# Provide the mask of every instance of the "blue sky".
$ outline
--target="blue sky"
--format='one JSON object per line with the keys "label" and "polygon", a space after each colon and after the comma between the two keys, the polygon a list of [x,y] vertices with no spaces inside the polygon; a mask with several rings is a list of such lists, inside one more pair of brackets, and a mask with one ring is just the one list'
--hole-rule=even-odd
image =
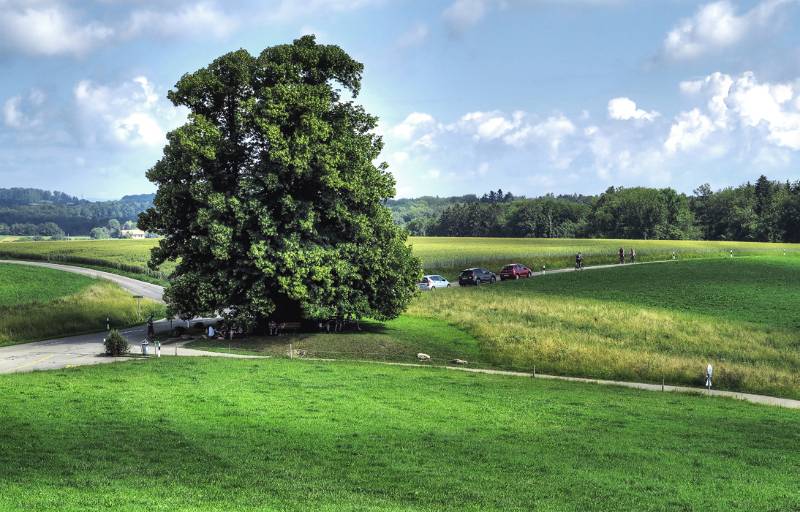
{"label": "blue sky", "polygon": [[166,132],[184,122],[185,112],[168,103],[165,94],[183,73],[195,70],[227,51],[245,48],[256,54],[266,46],[284,43],[306,33],[315,33],[321,43],[338,44],[366,66],[360,102],[381,119],[379,130],[387,144],[382,156],[396,177],[398,197],[479,193],[498,188],[531,196],[547,193],[597,193],[612,185],[670,186],[687,193],[706,181],[716,188],[754,180],[761,173],[783,181],[800,179],[800,0],[725,0],[710,2],[683,0],[332,0],[212,1],[104,0],[73,2],[66,0],[0,0],[0,115],[0,187],[27,186],[61,190],[88,198],[111,198],[154,190],[143,174],[160,156]]}

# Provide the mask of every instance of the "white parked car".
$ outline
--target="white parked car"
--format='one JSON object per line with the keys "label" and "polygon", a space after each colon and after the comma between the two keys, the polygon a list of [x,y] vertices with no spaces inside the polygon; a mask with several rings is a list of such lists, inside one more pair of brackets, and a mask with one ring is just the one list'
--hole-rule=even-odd
{"label": "white parked car", "polygon": [[439,275],[424,275],[418,284],[419,289],[424,291],[433,290],[437,288],[445,288],[450,287],[450,283],[443,277]]}

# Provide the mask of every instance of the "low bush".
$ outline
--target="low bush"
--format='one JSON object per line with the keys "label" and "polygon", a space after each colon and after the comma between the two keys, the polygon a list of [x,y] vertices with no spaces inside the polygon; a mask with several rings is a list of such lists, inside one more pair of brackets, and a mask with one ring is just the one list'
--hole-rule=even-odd
{"label": "low bush", "polygon": [[108,337],[104,339],[105,352],[107,355],[114,356],[120,356],[128,353],[129,349],[128,343],[116,329],[112,329],[109,333]]}

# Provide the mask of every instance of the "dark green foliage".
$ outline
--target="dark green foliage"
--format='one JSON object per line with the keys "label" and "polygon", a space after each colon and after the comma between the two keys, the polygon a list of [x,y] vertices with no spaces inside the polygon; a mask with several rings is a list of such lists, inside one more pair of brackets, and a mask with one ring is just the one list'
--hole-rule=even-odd
{"label": "dark green foliage", "polygon": [[292,44],[267,48],[256,58],[243,49],[220,57],[207,67],[182,77],[168,98],[191,111],[188,123],[169,134],[163,158],[147,174],[159,188],[152,208],[140,216],[140,228],[163,235],[150,260],[154,268],[168,260],[179,261],[165,296],[173,311],[191,315],[222,311],[241,324],[263,327],[267,319],[393,318],[403,311],[413,295],[421,267],[407,245],[405,232],[395,226],[384,202],[394,194],[394,181],[384,165],[372,165],[382,149],[382,140],[372,133],[378,120],[350,101],[342,101],[340,87],[355,97],[359,90],[363,67],[337,46],[317,45],[313,36],[304,36]]}
{"label": "dark green foliage", "polygon": [[112,329],[104,341],[105,353],[110,356],[120,356],[128,353],[129,349],[129,345],[122,335],[115,329]]}

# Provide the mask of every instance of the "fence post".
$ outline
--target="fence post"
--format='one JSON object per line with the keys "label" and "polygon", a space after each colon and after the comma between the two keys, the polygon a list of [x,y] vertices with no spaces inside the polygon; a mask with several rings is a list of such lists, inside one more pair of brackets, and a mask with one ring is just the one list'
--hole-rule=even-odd
{"label": "fence post", "polygon": [[293,359],[293,347],[291,342],[289,345],[289,351],[290,359]]}

